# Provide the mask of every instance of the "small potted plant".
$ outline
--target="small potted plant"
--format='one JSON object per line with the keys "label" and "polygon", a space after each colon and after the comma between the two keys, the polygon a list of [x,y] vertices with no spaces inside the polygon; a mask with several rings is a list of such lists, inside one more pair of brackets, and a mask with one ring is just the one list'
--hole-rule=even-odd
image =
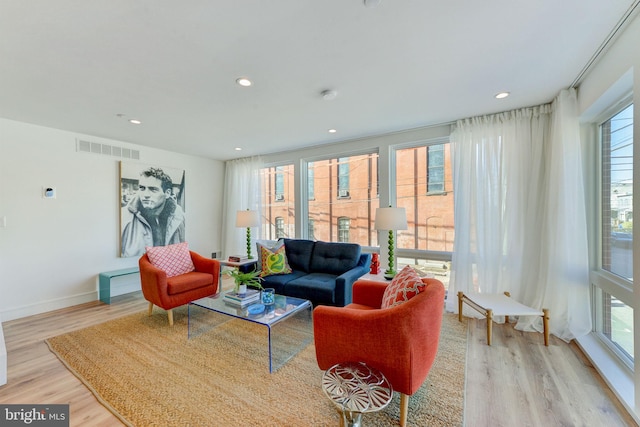
{"label": "small potted plant", "polygon": [[246,294],[248,286],[262,290],[263,288],[260,282],[263,280],[260,276],[261,271],[241,272],[237,267],[232,270],[228,270],[226,273],[234,279],[235,286],[234,291],[238,296],[242,297]]}

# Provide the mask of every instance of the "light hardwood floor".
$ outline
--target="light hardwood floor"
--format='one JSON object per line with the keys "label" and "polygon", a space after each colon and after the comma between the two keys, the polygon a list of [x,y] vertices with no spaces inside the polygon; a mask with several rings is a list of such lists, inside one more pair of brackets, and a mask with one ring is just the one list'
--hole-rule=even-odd
{"label": "light hardwood floor", "polygon": [[[470,320],[465,409],[465,425],[469,427],[486,426],[635,426],[633,419],[628,415],[577,347],[552,337],[548,348],[543,346],[541,334],[516,332],[511,325],[494,325],[492,347],[486,346],[485,325],[483,320]],[[8,354],[8,383],[0,388],[0,403],[70,404],[71,426],[117,426],[122,425],[59,361],[44,342],[46,338],[147,309],[147,303],[138,292],[113,298],[111,306],[96,302],[3,323],[3,327]]]}

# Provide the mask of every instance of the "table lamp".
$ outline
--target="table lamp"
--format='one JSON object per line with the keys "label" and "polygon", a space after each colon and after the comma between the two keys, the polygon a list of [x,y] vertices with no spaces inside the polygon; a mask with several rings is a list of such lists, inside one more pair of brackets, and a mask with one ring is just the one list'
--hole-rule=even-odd
{"label": "table lamp", "polygon": [[394,230],[404,230],[408,228],[405,208],[397,208],[390,207],[386,208],[377,208],[374,228],[377,230],[388,230],[388,267],[383,276],[388,279],[392,279],[396,273],[394,266]]}
{"label": "table lamp", "polygon": [[260,218],[258,212],[247,209],[248,210],[242,211],[237,211],[236,222],[236,227],[246,227],[246,241],[247,255],[248,259],[253,259],[253,256],[251,254],[251,227],[256,227],[260,225]]}

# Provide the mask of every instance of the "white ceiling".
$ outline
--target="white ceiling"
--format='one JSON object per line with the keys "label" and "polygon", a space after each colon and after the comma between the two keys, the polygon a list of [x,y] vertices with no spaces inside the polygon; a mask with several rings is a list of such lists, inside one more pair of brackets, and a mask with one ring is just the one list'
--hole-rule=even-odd
{"label": "white ceiling", "polygon": [[[221,160],[270,153],[413,128],[549,102],[564,88],[570,87],[625,14],[639,0],[495,0],[473,1],[449,0],[382,0],[378,7],[366,8],[361,0],[182,0],[0,0],[0,117]],[[255,84],[247,89],[234,84],[239,76],[249,76]],[[319,93],[328,88],[339,92],[333,101],[324,101]],[[510,91],[512,96],[500,101],[493,97],[499,91]],[[130,125],[128,118],[142,119],[142,125]],[[330,127],[339,131],[329,135]]]}

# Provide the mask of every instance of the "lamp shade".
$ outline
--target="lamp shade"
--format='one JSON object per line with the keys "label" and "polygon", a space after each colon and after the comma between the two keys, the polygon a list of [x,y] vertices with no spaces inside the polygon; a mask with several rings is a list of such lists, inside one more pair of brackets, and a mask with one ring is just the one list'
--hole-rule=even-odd
{"label": "lamp shade", "polygon": [[377,230],[403,230],[408,229],[408,227],[405,208],[385,207],[387,208],[377,208],[374,227]]}
{"label": "lamp shade", "polygon": [[236,222],[236,227],[256,227],[260,225],[260,219],[259,215],[257,211],[247,210],[242,211],[237,211]]}

